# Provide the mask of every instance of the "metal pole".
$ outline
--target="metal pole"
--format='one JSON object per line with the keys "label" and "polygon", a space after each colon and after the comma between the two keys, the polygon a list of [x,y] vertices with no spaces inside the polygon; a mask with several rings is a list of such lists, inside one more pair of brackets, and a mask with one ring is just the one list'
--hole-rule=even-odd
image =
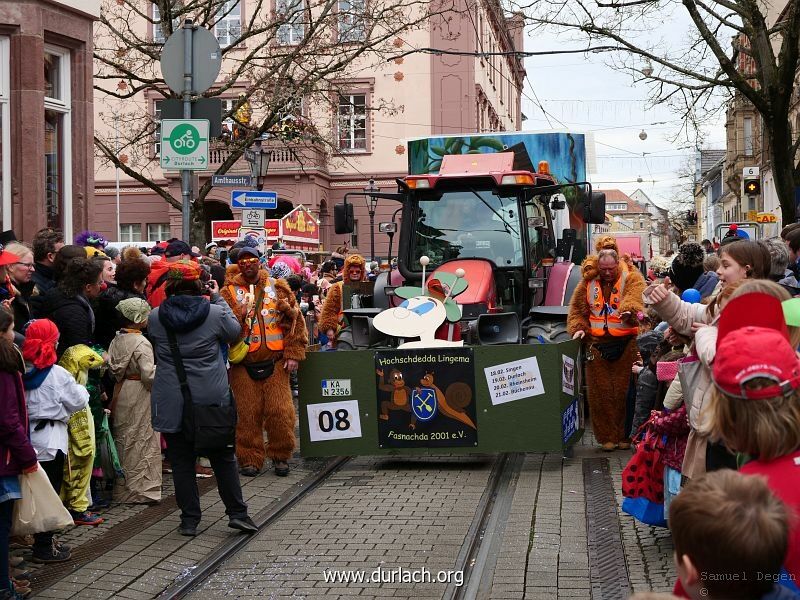
{"label": "metal pole", "polygon": [[370,218],[370,227],[371,249],[371,261],[375,261],[375,240],[374,221],[375,211],[373,208],[373,204],[371,203],[369,214]]}
{"label": "metal pole", "polygon": [[[192,18],[187,18],[183,24],[184,36],[184,86],[182,98],[183,102],[183,119],[190,119],[192,115],[191,98],[193,83],[192,73],[193,69],[193,22]],[[192,192],[191,170],[181,170],[182,190],[182,239],[188,243],[190,242],[190,215]]]}
{"label": "metal pole", "polygon": [[[115,169],[116,189],[116,241],[121,243],[120,209],[120,175],[119,168],[117,165]],[[119,159],[119,135],[118,114],[115,110],[114,115],[115,132],[116,136],[115,147],[115,153],[118,161]]]}

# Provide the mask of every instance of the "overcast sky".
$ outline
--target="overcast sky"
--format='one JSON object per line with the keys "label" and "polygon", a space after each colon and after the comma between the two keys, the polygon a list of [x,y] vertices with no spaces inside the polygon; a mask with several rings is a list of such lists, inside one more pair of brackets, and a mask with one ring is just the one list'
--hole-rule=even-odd
{"label": "overcast sky", "polygon": [[[522,111],[527,118],[522,129],[535,131],[555,129],[579,132],[592,132],[595,142],[596,172],[590,174],[590,181],[599,189],[616,188],[628,193],[641,189],[656,203],[666,208],[670,198],[677,194],[681,181],[677,172],[689,162],[693,167],[695,151],[681,148],[681,144],[668,141],[668,137],[680,130],[681,119],[667,108],[648,108],[648,89],[642,84],[634,86],[629,75],[617,71],[603,63],[609,58],[601,54],[591,54],[588,58],[578,53],[525,58],[527,77],[522,100]],[[541,51],[565,46],[551,34],[538,32],[526,36],[526,51]],[[724,118],[708,124],[705,148],[724,148]],[[677,31],[679,25],[667,23],[661,26],[661,36]],[[648,135],[644,141],[638,136],[643,129]]]}

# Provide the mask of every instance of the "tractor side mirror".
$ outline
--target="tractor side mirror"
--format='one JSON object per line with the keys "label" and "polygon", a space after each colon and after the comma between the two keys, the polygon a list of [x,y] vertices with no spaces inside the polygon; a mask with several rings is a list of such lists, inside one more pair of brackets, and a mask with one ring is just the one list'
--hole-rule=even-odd
{"label": "tractor side mirror", "polygon": [[593,192],[592,192],[590,197],[583,207],[583,219],[586,224],[605,224],[605,217],[606,197],[604,192]]}
{"label": "tractor side mirror", "polygon": [[342,203],[334,205],[334,218],[335,234],[346,234],[353,233],[355,224],[354,219],[353,205],[348,203]]}

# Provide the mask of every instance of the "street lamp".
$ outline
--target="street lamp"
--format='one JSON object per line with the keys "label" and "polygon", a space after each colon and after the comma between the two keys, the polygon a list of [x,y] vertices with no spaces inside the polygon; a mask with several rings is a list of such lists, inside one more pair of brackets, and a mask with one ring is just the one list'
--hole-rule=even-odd
{"label": "street lamp", "polygon": [[372,194],[380,191],[380,188],[376,186],[374,178],[370,178],[368,187],[364,188],[364,191],[371,195],[365,198],[367,205],[370,222],[371,257],[372,262],[375,260],[375,243],[374,220],[376,206],[378,198]]}
{"label": "street lamp", "polygon": [[255,149],[249,152],[249,156],[247,156],[254,185],[259,192],[263,189],[263,183],[261,178],[266,176],[271,156],[271,152],[262,148],[263,137],[260,137],[255,140]]}

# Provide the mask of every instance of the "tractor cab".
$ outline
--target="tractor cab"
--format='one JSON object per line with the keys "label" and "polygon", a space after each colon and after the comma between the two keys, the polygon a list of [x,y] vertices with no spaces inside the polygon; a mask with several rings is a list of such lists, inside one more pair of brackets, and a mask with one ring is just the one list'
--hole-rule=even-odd
{"label": "tractor cab", "polygon": [[[402,224],[398,256],[398,270],[407,285],[419,285],[422,279],[421,258],[428,257],[427,272],[464,270],[469,287],[463,297],[459,297],[462,313],[461,329],[469,343],[482,343],[478,331],[488,331],[503,329],[500,339],[507,343],[509,324],[517,331],[516,342],[524,338],[520,323],[529,318],[532,308],[544,304],[548,294],[548,278],[559,256],[571,261],[577,236],[575,230],[567,228],[560,241],[556,236],[553,216],[559,211],[582,210],[585,222],[604,221],[604,195],[593,195],[589,184],[558,184],[545,161],[540,162],[536,172],[513,170],[514,153],[509,152],[444,156],[439,174],[413,175],[397,181],[401,192],[394,198],[402,202]],[[346,211],[338,209],[337,233],[345,224]]]}

